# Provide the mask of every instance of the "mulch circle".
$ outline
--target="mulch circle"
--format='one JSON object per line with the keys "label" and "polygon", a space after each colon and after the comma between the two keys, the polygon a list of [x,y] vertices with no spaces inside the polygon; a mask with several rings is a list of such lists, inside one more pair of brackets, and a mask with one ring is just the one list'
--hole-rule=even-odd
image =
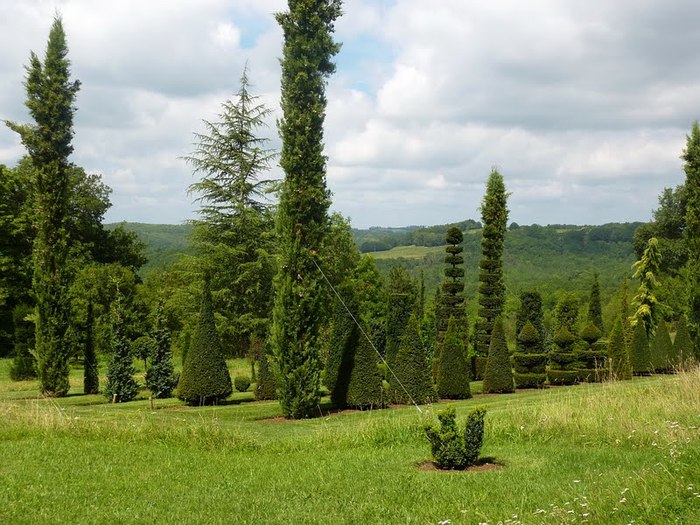
{"label": "mulch circle", "polygon": [[487,458],[480,460],[477,464],[464,469],[459,470],[453,469],[441,469],[436,466],[434,462],[428,460],[417,465],[418,469],[422,471],[434,472],[453,473],[483,472],[500,470],[506,467],[505,465],[497,462],[491,458]]}

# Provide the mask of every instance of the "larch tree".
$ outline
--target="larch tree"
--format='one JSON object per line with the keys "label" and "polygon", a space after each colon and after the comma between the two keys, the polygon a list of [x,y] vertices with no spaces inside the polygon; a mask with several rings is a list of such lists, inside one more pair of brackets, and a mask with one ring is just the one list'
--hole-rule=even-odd
{"label": "larch tree", "polygon": [[633,327],[638,323],[642,323],[647,335],[647,340],[652,339],[654,335],[659,313],[659,306],[654,292],[658,285],[656,278],[658,274],[661,262],[661,258],[658,246],[658,242],[656,238],[651,238],[648,242],[641,259],[634,263],[633,268],[635,269],[634,278],[639,279],[640,283],[637,293],[633,299],[633,302],[636,308],[632,321]]}
{"label": "larch tree", "polygon": [[72,152],[74,102],[81,83],[70,78],[70,63],[67,57],[68,49],[61,19],[57,17],[53,21],[43,62],[32,51],[25,84],[27,96],[26,105],[35,123],[29,124],[5,123],[13,130],[18,133],[29,154],[34,168],[32,184],[33,192],[35,237],[33,247],[33,292],[36,303],[36,346],[35,351],[41,391],[46,396],[65,396],[69,389],[69,373],[68,362],[72,349],[67,334],[70,325],[69,274],[67,263],[69,248],[67,225],[69,201],[69,173],[71,165],[68,159]]}
{"label": "larch tree", "polygon": [[494,168],[487,181],[486,192],[482,201],[481,212],[483,227],[481,244],[482,252],[482,258],[479,264],[480,270],[478,296],[479,307],[474,339],[476,357],[483,359],[489,355],[489,348],[495,320],[502,315],[505,303],[505,289],[503,278],[502,257],[508,216],[507,201],[507,194],[502,175]]}
{"label": "larch tree", "polygon": [[271,340],[278,376],[278,394],[284,415],[289,418],[309,417],[318,412],[320,397],[320,380],[321,366],[318,336],[322,319],[322,277],[317,268],[316,257],[323,244],[324,236],[328,228],[328,211],[330,195],[326,185],[326,158],[323,153],[323,128],[326,104],[325,90],[327,77],[336,70],[332,59],[341,47],[333,40],[334,22],[341,14],[341,0],[288,0],[288,11],[275,14],[282,29],[284,41],[283,48],[281,88],[281,105],[283,113],[278,125],[282,144],[280,163],[285,175],[278,208],[277,229],[280,257],[280,267],[276,278]]}
{"label": "larch tree", "polygon": [[685,234],[688,256],[688,308],[689,316],[688,321],[690,332],[693,336],[696,355],[700,355],[700,348],[698,344],[700,332],[700,127],[697,121],[692,123],[691,133],[687,137],[686,147],[681,158],[685,161],[684,168],[686,175],[685,187],[686,191],[686,197]]}

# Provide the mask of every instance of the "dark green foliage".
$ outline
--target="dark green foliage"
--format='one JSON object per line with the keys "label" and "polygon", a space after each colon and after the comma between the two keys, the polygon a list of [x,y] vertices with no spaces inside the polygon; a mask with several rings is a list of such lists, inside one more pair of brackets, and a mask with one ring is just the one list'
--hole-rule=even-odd
{"label": "dark green foliage", "polygon": [[593,322],[589,320],[589,323],[582,328],[580,332],[580,338],[591,346],[594,343],[599,340],[602,335],[600,328]]}
{"label": "dark green foliage", "polygon": [[289,2],[289,11],[275,15],[282,29],[284,41],[282,61],[281,104],[283,115],[278,122],[282,146],[280,164],[285,174],[279,201],[277,221],[277,232],[280,251],[280,270],[275,282],[275,300],[271,341],[278,371],[278,394],[285,416],[293,418],[309,417],[318,412],[320,397],[320,364],[318,335],[322,320],[323,284],[314,259],[321,247],[328,224],[329,193],[326,187],[326,159],[323,153],[323,127],[326,103],[325,92],[326,79],[336,69],[332,59],[340,47],[332,38],[335,19],[341,15],[341,2],[337,0],[295,0]]}
{"label": "dark green foliage", "polygon": [[590,322],[582,328],[580,334],[580,341],[574,345],[574,351],[577,361],[578,380],[588,382],[601,380],[605,376],[604,372],[605,362],[607,355],[607,350],[604,345],[597,343],[601,336],[601,332],[596,325]]}
{"label": "dark green foliage", "polygon": [[608,358],[607,360],[610,379],[615,380],[623,380],[632,378],[632,368],[631,366],[629,352],[625,343],[621,318],[618,316],[609,337],[608,346]]}
{"label": "dark green foliage", "polygon": [[378,355],[365,336],[361,335],[354,352],[351,375],[347,391],[347,406],[363,409],[368,408],[380,408],[385,406],[382,384],[382,379],[378,367]]}
{"label": "dark green foliage", "polygon": [[110,343],[111,357],[107,373],[107,380],[104,392],[106,398],[115,402],[127,402],[133,399],[138,393],[138,385],[134,378],[135,371],[129,342],[127,338],[121,306],[118,303],[112,312],[112,323]]}
{"label": "dark green foliage", "polygon": [[274,375],[269,362],[269,358],[262,340],[258,338],[254,338],[251,344],[255,353],[258,366],[258,381],[255,390],[255,400],[271,400],[276,399],[276,383]]}
{"label": "dark green foliage", "polygon": [[574,346],[576,339],[565,324],[558,329],[553,338],[554,347],[552,349],[550,356],[550,363],[547,373],[550,385],[569,385],[576,384],[579,378],[577,356],[574,352]]}
{"label": "dark green foliage", "polygon": [[[663,320],[659,322],[654,338],[651,343],[651,359],[653,371],[661,373],[673,372],[675,367],[681,364],[681,360],[677,358],[675,351],[675,346],[672,342],[666,323]],[[678,340],[678,331],[676,335],[676,340]]]}
{"label": "dark green foliage", "polygon": [[483,442],[484,422],[486,410],[480,406],[468,413],[464,434],[459,433],[456,421],[456,413],[454,407],[449,406],[438,413],[438,419],[440,423],[440,428],[435,427],[431,422],[425,422],[424,429],[430,445],[434,463],[439,469],[464,469],[477,463]]}
{"label": "dark green foliage", "polygon": [[99,391],[99,372],[98,363],[95,345],[94,324],[94,308],[92,302],[88,302],[84,338],[85,342],[84,349],[84,369],[83,390],[85,394],[97,394]]}
{"label": "dark green foliage", "polygon": [[151,358],[151,366],[147,369],[146,376],[146,384],[149,389],[155,398],[171,398],[178,381],[175,372],[172,360],[171,339],[170,331],[166,325],[163,302],[159,301],[156,311],[155,320],[151,334],[151,337],[154,343]]}
{"label": "dark green foliage", "polygon": [[331,393],[331,399],[336,407],[344,407],[346,403],[349,383],[353,367],[354,354],[358,346],[361,335],[356,323],[346,309],[346,305],[357,319],[358,315],[358,308],[351,280],[346,282],[337,288],[343,302],[337,297],[333,297],[333,305],[331,309],[329,344],[327,359],[325,370],[324,383]]}
{"label": "dark green foliage", "polygon": [[482,258],[479,264],[479,304],[477,325],[475,329],[475,355],[480,356],[486,356],[490,351],[490,341],[496,318],[502,315],[505,301],[505,287],[503,281],[503,270],[502,263],[504,242],[507,224],[508,212],[506,205],[507,195],[502,175],[495,168],[490,174],[481,208],[483,228],[481,243],[482,253]]}
{"label": "dark green foliage", "polygon": [[579,304],[579,298],[574,294],[570,293],[566,293],[562,295],[557,303],[555,310],[555,320],[556,328],[559,329],[565,326],[570,335],[577,333],[578,312]]}
{"label": "dark green foliage", "polygon": [[513,355],[514,373],[514,379],[516,388],[541,388],[547,379],[546,370],[547,355],[543,352],[543,339],[529,318],[517,336],[517,352]]}
{"label": "dark green foliage", "polygon": [[437,327],[438,340],[441,341],[444,334],[447,330],[447,323],[450,318],[461,319],[465,318],[466,314],[464,307],[464,284],[463,280],[464,272],[463,266],[464,258],[460,255],[464,249],[461,245],[463,239],[463,235],[460,229],[453,226],[448,229],[445,240],[447,244],[445,262],[448,266],[444,269],[445,278],[442,284],[441,302],[439,306],[442,310],[438,318],[440,323]]}
{"label": "dark green foliage", "polygon": [[410,317],[404,332],[400,340],[398,352],[394,363],[390,369],[394,372],[389,374],[389,382],[391,386],[394,401],[401,404],[408,404],[412,402],[422,404],[432,401],[437,397],[432,381],[431,371],[422,342],[420,331],[420,324],[415,312]]}
{"label": "dark green foliage", "polygon": [[191,405],[215,404],[227,398],[232,392],[232,382],[222,352],[218,334],[216,330],[212,302],[209,279],[205,277],[199,321],[192,338],[191,344],[180,377],[177,392],[179,398]]}
{"label": "dark green foliage", "polygon": [[652,356],[645,328],[643,323],[638,322],[634,328],[631,346],[630,347],[630,362],[632,369],[634,375],[648,375],[654,371],[654,365],[652,362]]}
{"label": "dark green foliage", "polygon": [[509,393],[514,391],[512,372],[509,353],[506,342],[502,318],[498,317],[495,321],[490,344],[488,358],[484,372],[483,387],[483,393]]}
{"label": "dark green foliage", "polygon": [[43,64],[35,54],[31,53],[25,84],[27,96],[26,104],[35,124],[23,125],[7,123],[10,128],[18,133],[31,158],[34,167],[32,184],[34,213],[33,221],[36,232],[33,248],[33,293],[36,300],[36,345],[35,352],[41,392],[48,396],[65,396],[69,390],[68,363],[72,350],[66,335],[70,324],[70,307],[68,295],[70,276],[67,266],[69,243],[67,217],[69,213],[69,156],[72,152],[74,101],[80,85],[78,81],[70,81],[70,66],[65,35],[60,18],[55,18],[50,32]]}
{"label": "dark green foliage", "polygon": [[32,317],[34,309],[27,305],[21,305],[14,308],[12,312],[14,331],[14,347],[15,355],[10,368],[10,376],[11,380],[16,381],[29,380],[37,377],[35,359],[32,353],[34,345],[34,335],[35,329]]}
{"label": "dark green foliage", "polygon": [[693,343],[692,337],[688,328],[688,324],[685,316],[681,316],[677,324],[677,329],[673,345],[673,353],[681,363],[685,364],[689,360],[694,358],[696,361],[700,361],[700,355],[696,354],[696,349]]}
{"label": "dark green foliage", "polygon": [[132,341],[130,345],[132,355],[142,361],[144,365],[144,369],[148,370],[148,359],[154,354],[155,348],[155,340],[149,335],[143,335]]}
{"label": "dark green foliage", "polygon": [[233,382],[235,389],[239,392],[245,392],[249,390],[251,383],[251,379],[247,376],[243,376],[239,375],[234,378]]}
{"label": "dark green foliage", "polygon": [[[520,345],[520,340],[519,336],[528,321],[532,324],[540,340],[544,340],[544,325],[542,303],[542,298],[539,292],[533,291],[520,293],[520,305],[517,313],[515,330],[517,345]],[[518,351],[523,351],[519,346]]]}
{"label": "dark green foliage", "polygon": [[700,289],[700,127],[695,120],[692,125],[691,132],[687,137],[686,147],[682,155],[686,177],[685,185],[687,198],[685,219],[686,227],[684,231],[688,255],[688,311],[689,315],[688,322],[688,327],[694,340],[694,353],[696,357],[700,356]]}
{"label": "dark green foliage", "polygon": [[588,321],[597,327],[601,334],[604,333],[604,329],[602,315],[602,310],[600,292],[600,286],[598,280],[598,274],[594,272],[594,277],[589,300]]}
{"label": "dark green foliage", "polygon": [[465,337],[458,320],[454,318],[450,318],[445,336],[442,343],[442,349],[439,356],[439,363],[437,369],[437,390],[439,398],[454,399],[465,399],[471,397],[469,378],[470,372],[466,358]]}
{"label": "dark green foliage", "polygon": [[385,357],[390,366],[394,364],[399,348],[401,339],[406,329],[409,320],[416,308],[417,290],[407,271],[403,267],[395,266],[389,272],[387,291],[386,352]]}

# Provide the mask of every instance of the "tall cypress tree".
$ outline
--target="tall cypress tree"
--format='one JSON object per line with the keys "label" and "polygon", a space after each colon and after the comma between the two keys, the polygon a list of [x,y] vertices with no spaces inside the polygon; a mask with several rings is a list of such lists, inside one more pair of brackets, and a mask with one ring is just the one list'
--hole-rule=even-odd
{"label": "tall cypress tree", "polygon": [[603,335],[604,329],[602,315],[602,310],[600,292],[600,288],[598,280],[598,274],[594,273],[593,283],[591,288],[591,292],[589,300],[588,321],[594,324]]}
{"label": "tall cypress tree", "polygon": [[153,328],[151,336],[155,343],[153,354],[151,357],[151,364],[146,373],[146,385],[156,398],[167,398],[172,397],[173,391],[177,385],[177,379],[175,375],[172,359],[171,342],[171,335],[166,325],[164,310],[164,304],[162,300],[158,302],[156,310]]}
{"label": "tall cypress tree", "polygon": [[119,297],[111,313],[111,332],[110,343],[112,355],[107,372],[107,380],[104,393],[107,398],[117,402],[127,402],[135,398],[138,392],[138,385],[134,378],[135,370],[124,323],[124,314]]}
{"label": "tall cypress tree", "polygon": [[48,396],[65,396],[69,389],[68,362],[72,349],[66,336],[70,323],[70,303],[68,295],[70,280],[66,265],[68,250],[67,216],[69,212],[69,171],[71,167],[68,158],[72,151],[74,101],[80,85],[78,81],[70,81],[70,63],[67,57],[68,49],[61,19],[57,17],[52,24],[43,64],[32,51],[25,84],[27,95],[26,104],[35,123],[24,125],[8,122],[8,126],[19,134],[34,166],[33,180],[34,222],[36,233],[33,249],[33,291],[36,302],[36,353],[41,392]]}
{"label": "tall cypress tree", "polygon": [[686,213],[685,220],[686,224],[685,235],[688,251],[688,278],[689,316],[688,321],[690,332],[694,341],[696,356],[700,356],[700,232],[700,128],[697,121],[694,121],[682,157],[685,162],[684,169],[686,176],[685,186],[687,195]]}
{"label": "tall cypress tree", "polygon": [[341,0],[289,0],[287,12],[275,14],[284,36],[281,88],[281,104],[283,115],[279,122],[279,130],[282,141],[280,163],[285,173],[278,209],[277,230],[280,247],[280,269],[275,284],[276,292],[271,339],[278,375],[278,394],[285,417],[296,418],[309,417],[317,412],[320,399],[320,361],[318,345],[318,334],[322,316],[321,276],[314,261],[328,226],[329,193],[326,187],[326,158],[323,154],[323,127],[326,103],[325,90],[326,78],[336,70],[332,58],[341,47],[333,41],[334,22],[341,14]]}
{"label": "tall cypress tree", "polygon": [[481,211],[483,227],[481,244],[482,252],[482,258],[480,262],[479,285],[479,300],[478,319],[475,330],[475,352],[477,357],[486,357],[489,353],[492,331],[496,318],[502,315],[505,302],[505,287],[503,281],[502,256],[508,216],[508,210],[506,205],[507,195],[502,175],[497,170],[493,169],[487,182],[486,193],[482,202]]}

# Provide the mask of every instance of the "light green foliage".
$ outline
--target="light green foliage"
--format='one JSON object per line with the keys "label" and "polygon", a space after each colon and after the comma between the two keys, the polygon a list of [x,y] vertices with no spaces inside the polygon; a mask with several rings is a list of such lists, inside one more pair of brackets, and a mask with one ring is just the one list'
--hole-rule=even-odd
{"label": "light green foliage", "polygon": [[658,285],[656,277],[659,271],[661,259],[660,253],[658,247],[658,239],[652,238],[647,241],[647,246],[640,260],[634,263],[634,278],[639,279],[640,283],[637,293],[633,299],[635,310],[632,321],[633,326],[639,323],[643,324],[648,340],[653,337],[658,320],[659,312],[659,306],[655,294],[655,290]]}
{"label": "light green foliage", "polygon": [[644,324],[640,322],[635,327],[630,348],[630,361],[634,375],[646,375],[654,371],[655,367],[652,356]]}
{"label": "light green foliage", "polygon": [[496,318],[502,315],[505,302],[505,287],[503,281],[503,251],[508,215],[506,203],[507,195],[502,175],[494,168],[487,182],[486,191],[482,203],[481,210],[483,229],[481,242],[482,258],[479,264],[480,269],[478,294],[479,300],[478,319],[476,324],[474,338],[476,356],[486,356],[489,352],[489,348],[492,332]]}
{"label": "light green foliage", "polygon": [[412,402],[422,404],[432,401],[437,397],[432,381],[431,369],[423,346],[420,331],[420,324],[417,316],[414,312],[410,317],[403,334],[400,339],[398,351],[394,362],[391,366],[393,373],[388,375],[394,401],[401,404],[408,404]]}
{"label": "light green foliage", "polygon": [[463,469],[476,464],[483,444],[484,422],[486,410],[482,407],[477,407],[468,413],[464,434],[459,431],[456,421],[456,412],[453,406],[449,406],[438,413],[439,428],[429,421],[425,423],[424,430],[429,441],[434,462],[437,467],[443,469]]}
{"label": "light green foliage", "polygon": [[151,365],[147,368],[146,377],[146,385],[156,398],[170,398],[178,382],[174,369],[171,347],[171,334],[166,324],[166,320],[164,310],[164,302],[160,300],[156,308],[155,317],[151,332],[151,336],[153,343],[152,353],[149,357],[151,358]]}
{"label": "light green foliage", "polygon": [[502,318],[498,317],[495,321],[489,349],[488,358],[484,372],[483,385],[483,393],[509,393],[514,391],[514,383],[509,354],[505,338],[505,333]]}
{"label": "light green foliage", "polygon": [[199,321],[192,338],[191,344],[181,373],[177,389],[177,394],[179,398],[191,405],[198,405],[215,404],[227,398],[232,392],[231,378],[222,353],[220,341],[215,325],[211,294],[208,276],[205,276]]}
{"label": "light green foliage", "polygon": [[134,378],[135,370],[129,343],[125,330],[123,313],[118,302],[112,313],[111,339],[111,357],[107,373],[107,380],[104,392],[107,399],[117,402],[128,402],[135,398],[138,392],[138,385]]}
{"label": "light green foliage", "polygon": [[318,334],[323,318],[323,284],[314,259],[321,248],[328,225],[329,192],[326,187],[326,159],[323,153],[323,127],[326,103],[325,92],[326,78],[336,70],[332,58],[341,48],[332,38],[335,20],[341,15],[341,2],[337,0],[290,0],[289,11],[275,14],[282,29],[284,41],[282,58],[281,105],[283,114],[278,122],[282,146],[280,164],[285,174],[278,207],[277,228],[280,257],[280,270],[275,282],[275,300],[271,341],[278,371],[278,395],[286,417],[297,418],[309,417],[317,413],[320,399],[320,364]]}
{"label": "light green foliage", "polygon": [[466,358],[465,337],[460,321],[451,316],[442,344],[442,350],[438,356],[437,379],[436,385],[439,398],[450,399],[465,399],[471,397],[469,376],[470,372]]}
{"label": "light green foliage", "polygon": [[608,358],[607,360],[610,379],[615,380],[624,380],[632,378],[632,370],[629,352],[624,340],[621,317],[618,317],[609,336],[608,347]]}

